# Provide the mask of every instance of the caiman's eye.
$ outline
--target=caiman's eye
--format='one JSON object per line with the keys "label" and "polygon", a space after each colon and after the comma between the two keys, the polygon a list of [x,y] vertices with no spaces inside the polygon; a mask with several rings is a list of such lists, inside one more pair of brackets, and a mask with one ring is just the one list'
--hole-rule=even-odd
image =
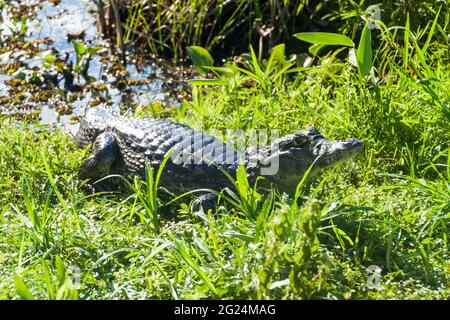
{"label": "caiman's eye", "polygon": [[306,140],[304,141],[299,142],[301,143],[296,144],[296,147],[301,148],[306,148],[311,145],[312,140],[311,142],[311,140]]}
{"label": "caiman's eye", "polygon": [[282,141],[279,145],[279,149],[282,150],[286,150],[291,148],[295,146],[296,146],[295,140],[290,140],[286,141]]}

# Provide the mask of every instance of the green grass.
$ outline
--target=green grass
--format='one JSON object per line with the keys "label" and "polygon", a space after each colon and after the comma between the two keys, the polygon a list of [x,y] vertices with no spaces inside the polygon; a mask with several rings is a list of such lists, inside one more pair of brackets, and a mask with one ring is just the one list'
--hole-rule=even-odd
{"label": "green grass", "polygon": [[[192,213],[183,205],[174,205],[165,211],[179,211],[177,217],[160,216],[160,229],[155,229],[145,216],[146,209],[142,202],[122,196],[89,198],[76,189],[76,173],[85,152],[76,149],[70,137],[44,129],[37,134],[35,127],[17,127],[3,120],[1,132],[1,152],[0,253],[3,280],[0,285],[0,297],[6,299],[22,297],[102,299],[127,298],[336,298],[448,298],[449,262],[448,250],[449,214],[448,173],[443,172],[441,177],[431,179],[383,177],[381,181],[365,178],[373,173],[364,156],[357,161],[326,172],[316,180],[313,190],[299,195],[299,207],[291,198],[275,196],[274,203],[266,201],[269,211],[252,218],[229,205],[215,214]],[[373,264],[382,267],[382,291],[367,290],[366,283],[369,275],[365,268]],[[72,285],[69,270],[80,270],[81,287],[76,290]]]}
{"label": "green grass", "polygon": [[[260,61],[254,53],[214,70],[217,79],[194,80],[192,99],[172,110],[171,119],[220,135],[227,129],[276,129],[285,134],[311,123],[330,139],[359,138],[366,144],[361,155],[334,168],[320,172],[309,186],[300,184],[295,195],[278,194],[277,190],[264,194],[248,185],[242,171],[237,176],[238,187],[234,194],[221,192],[225,200],[217,212],[192,212],[189,208],[190,197],[175,198],[157,188],[159,173],[149,170],[145,181],[130,181],[131,192],[92,197],[77,188],[77,171],[88,151],[76,149],[71,136],[33,123],[18,123],[7,118],[0,121],[0,298],[81,299],[196,299],[203,298],[268,299],[450,299],[450,256],[448,238],[450,227],[450,69],[445,43],[433,40],[449,30],[432,22],[421,33],[411,32],[409,24],[380,36],[381,44],[373,60],[379,83],[360,77],[354,67],[331,52],[309,67],[297,66],[294,61],[285,59],[281,47],[277,47],[276,58]],[[367,269],[374,265],[381,268],[380,289],[372,289],[367,285],[374,277]],[[404,40],[401,46],[393,38],[393,32]]]}
{"label": "green grass", "polygon": [[[76,188],[76,173],[87,152],[76,149],[69,135],[32,124],[19,124],[2,119],[0,134],[0,257],[1,267],[0,298],[79,298],[83,299],[142,298],[170,299],[203,298],[324,298],[357,299],[376,298],[425,299],[449,298],[450,262],[448,241],[450,212],[449,126],[446,114],[435,107],[434,98],[444,105],[449,102],[441,88],[448,86],[448,69],[442,69],[435,90],[436,98],[416,89],[424,84],[402,77],[388,86],[369,85],[357,79],[354,68],[341,64],[341,72],[333,78],[320,76],[328,66],[320,64],[295,81],[265,82],[264,91],[248,73],[235,74],[224,90],[194,90],[194,98],[173,113],[173,119],[198,127],[200,118],[205,129],[220,130],[227,128],[279,128],[284,134],[312,122],[330,138],[359,137],[365,144],[364,152],[354,160],[319,174],[308,189],[300,188],[296,199],[275,193],[260,195],[240,181],[239,196],[232,197],[215,213],[194,213],[188,209],[188,198],[166,205],[172,198],[161,193],[156,198],[155,185],[139,187],[146,182],[134,182],[134,193],[91,198]],[[381,290],[372,290],[367,287],[369,265],[382,267]],[[79,269],[81,285],[77,288],[70,274]],[[253,87],[241,86],[243,80],[255,82]],[[151,182],[155,174],[149,174],[147,182]]]}
{"label": "green grass", "polygon": [[264,48],[260,48],[262,52],[270,48],[274,42],[284,41],[290,35],[292,27],[305,20],[298,16],[304,7],[307,1],[301,0],[263,2],[259,1],[245,1],[203,0],[199,1],[183,0],[170,1],[159,0],[157,1],[130,1],[130,5],[120,9],[126,17],[124,28],[124,42],[133,47],[145,48],[149,53],[158,56],[170,56],[176,59],[185,57],[186,47],[192,45],[200,45],[210,49],[215,49],[217,53],[225,51],[228,55],[237,50],[242,50],[242,43],[248,43],[260,41],[267,37],[263,30],[256,32],[255,24],[262,29],[266,28],[262,21],[266,24],[276,26],[276,30],[270,38],[268,46]]}
{"label": "green grass", "polygon": [[[371,5],[379,5],[382,22],[388,26],[406,25],[406,21],[410,21],[413,30],[426,35],[425,27],[431,23],[440,9],[442,13],[449,10],[449,1],[404,0],[384,1],[367,0],[363,1],[345,0],[335,1],[279,0],[266,1],[252,0],[227,1],[223,0],[186,0],[166,1],[132,0],[128,6],[124,5],[120,10],[124,25],[123,38],[124,44],[130,48],[139,48],[138,53],[146,52],[155,56],[172,57],[176,59],[185,58],[187,46],[198,45],[206,48],[221,58],[226,58],[234,54],[239,54],[246,50],[248,44],[252,44],[260,57],[267,54],[274,45],[286,42],[290,53],[305,49],[291,36],[297,32],[316,31],[341,32],[354,39],[364,27],[366,21],[361,17],[369,17],[367,10]],[[439,27],[449,23],[444,15],[439,15]],[[441,39],[446,39],[447,35],[443,34]]]}

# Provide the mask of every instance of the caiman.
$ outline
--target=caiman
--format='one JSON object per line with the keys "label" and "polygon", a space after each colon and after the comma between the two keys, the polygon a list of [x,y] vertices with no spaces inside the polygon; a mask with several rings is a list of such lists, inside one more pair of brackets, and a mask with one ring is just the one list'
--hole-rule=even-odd
{"label": "caiman", "polygon": [[[362,148],[362,142],[355,138],[348,139],[344,141],[329,141],[312,126],[305,130],[294,133],[275,140],[267,146],[260,148],[251,148],[242,152],[214,137],[203,132],[195,131],[186,125],[165,120],[133,118],[121,116],[101,107],[87,109],[75,138],[78,146],[85,148],[92,143],[92,154],[83,163],[79,171],[79,181],[94,181],[109,175],[136,176],[145,177],[146,166],[150,165],[156,172],[167,155],[167,159],[161,176],[160,185],[172,192],[177,193],[198,189],[210,189],[219,191],[227,187],[234,187],[225,173],[234,178],[240,164],[244,165],[250,184],[254,183],[257,177],[261,176],[281,189],[289,192],[293,191],[306,172],[311,167],[308,177],[313,176],[318,170],[335,165],[356,155]],[[208,207],[215,198],[215,194],[204,194],[197,202]]]}

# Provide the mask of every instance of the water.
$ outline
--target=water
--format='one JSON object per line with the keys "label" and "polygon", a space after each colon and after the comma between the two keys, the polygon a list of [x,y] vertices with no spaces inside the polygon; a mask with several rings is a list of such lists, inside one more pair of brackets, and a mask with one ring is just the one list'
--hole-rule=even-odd
{"label": "water", "polygon": [[[95,6],[92,1],[76,0],[63,0],[56,6],[46,1],[29,0],[20,2],[21,5],[37,5],[34,18],[26,22],[28,30],[25,37],[26,42],[37,41],[37,51],[35,55],[26,50],[16,48],[1,55],[0,63],[5,64],[22,63],[22,68],[13,75],[0,74],[0,96],[14,97],[5,81],[11,79],[21,71],[28,76],[37,70],[43,70],[44,62],[43,58],[51,54],[56,56],[60,59],[66,59],[67,64],[75,64],[75,53],[74,46],[68,40],[68,35],[84,33],[84,37],[81,41],[88,47],[94,47],[101,46],[108,49],[109,45],[99,38],[96,23],[96,19],[90,12],[95,11]],[[90,62],[87,74],[95,80],[94,85],[103,85],[107,91],[104,95],[109,103],[117,106],[122,103],[141,105],[148,105],[154,101],[162,101],[176,107],[179,103],[164,86],[164,82],[157,77],[159,71],[153,69],[151,65],[146,65],[139,72],[133,63],[125,66],[127,73],[126,80],[136,80],[135,84],[127,86],[126,92],[118,89],[115,85],[118,79],[111,71],[112,66],[111,62],[105,62],[100,55],[94,55]],[[26,104],[41,110],[40,117],[41,122],[63,128],[74,134],[80,125],[72,120],[83,115],[86,109],[95,99],[99,99],[99,94],[94,91],[83,90],[82,94],[69,104],[73,111],[71,115],[59,114],[58,110],[65,102],[61,95],[57,94],[47,101],[41,102],[25,101]],[[3,8],[2,13],[3,22],[0,26],[0,35],[11,37],[14,33],[10,30],[20,30],[20,23],[15,25],[7,10]],[[71,95],[64,86],[66,80],[60,75],[58,85],[67,97]],[[14,113],[14,109],[0,105],[0,110],[4,114]],[[75,79],[74,84],[84,87],[87,82],[82,77]],[[51,39],[52,43],[42,43],[41,39]]]}
{"label": "water", "polygon": [[71,44],[67,40],[67,33],[78,33],[85,32],[85,40],[88,42],[96,41],[97,34],[95,24],[95,18],[89,12],[89,8],[93,1],[71,0],[62,0],[59,5],[55,6],[47,2],[42,2],[42,9],[36,11],[37,19],[31,33],[31,37],[38,38],[43,38],[48,37],[55,41],[52,47],[61,52],[73,49]]}
{"label": "water", "polygon": [[4,81],[12,79],[11,78],[11,76],[5,75],[1,75],[0,73],[0,96],[6,96],[8,94],[8,90],[7,86],[4,83]]}

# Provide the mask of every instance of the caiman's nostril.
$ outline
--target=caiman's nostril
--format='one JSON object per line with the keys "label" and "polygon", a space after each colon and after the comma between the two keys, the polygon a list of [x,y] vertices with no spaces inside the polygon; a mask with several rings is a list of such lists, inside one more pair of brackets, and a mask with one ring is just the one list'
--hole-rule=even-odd
{"label": "caiman's nostril", "polygon": [[364,144],[359,140],[355,138],[351,138],[347,140],[344,143],[345,146],[355,146],[353,147],[361,146]]}

